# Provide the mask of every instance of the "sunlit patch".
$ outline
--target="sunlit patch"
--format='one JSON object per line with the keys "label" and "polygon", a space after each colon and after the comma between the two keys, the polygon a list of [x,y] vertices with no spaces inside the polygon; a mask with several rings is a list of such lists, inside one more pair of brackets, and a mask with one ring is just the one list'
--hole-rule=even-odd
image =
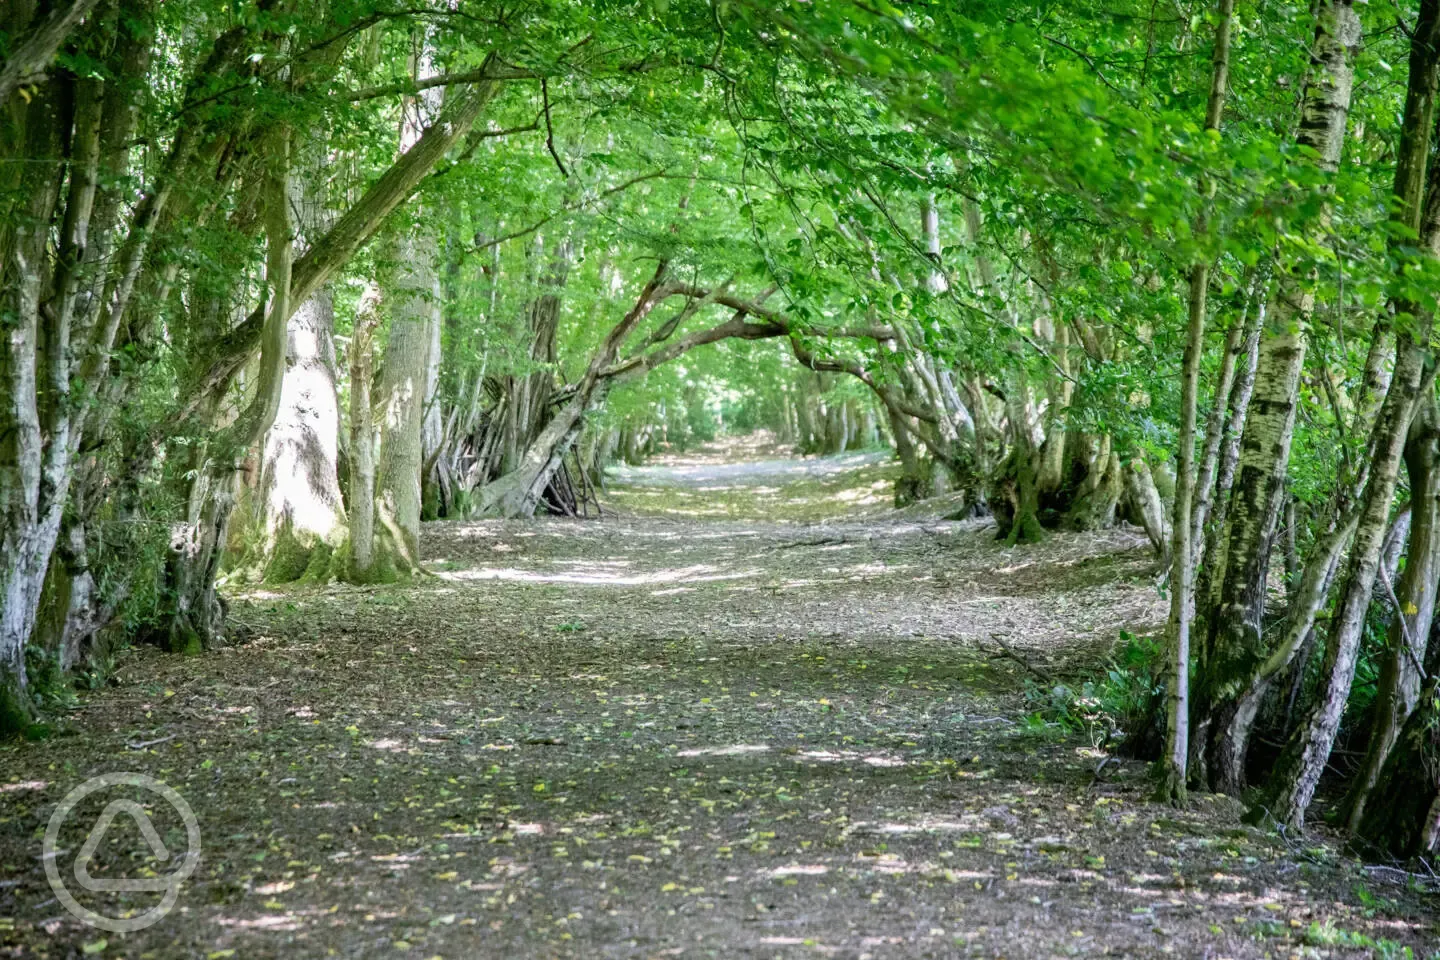
{"label": "sunlit patch", "polygon": [[968,832],[974,830],[974,824],[961,819],[938,817],[925,817],[914,823],[903,823],[891,821],[859,821],[850,826],[852,832],[864,832],[897,835],[931,832]]}
{"label": "sunlit patch", "polygon": [[575,571],[547,573],[530,570],[483,567],[457,571],[443,571],[436,574],[439,578],[454,581],[475,581],[494,580],[535,583],[560,583],[602,586],[639,586],[668,583],[708,582],[741,579],[757,576],[762,571],[751,569],[726,573],[711,565],[705,564],[641,574],[621,574],[608,568],[603,564],[589,563],[581,565]]}
{"label": "sunlit patch", "polygon": [[728,756],[761,753],[771,750],[770,745],[758,744],[736,744],[731,746],[694,748],[678,752],[676,755],[681,757],[702,756]]}
{"label": "sunlit patch", "polygon": [[522,875],[530,870],[530,865],[516,862],[510,858],[498,858],[490,867],[490,874],[506,877],[514,877]]}
{"label": "sunlit patch", "polygon": [[518,836],[532,836],[543,835],[546,829],[542,823],[534,822],[529,823],[507,823],[506,828]]}
{"label": "sunlit patch", "polygon": [[14,782],[0,785],[0,793],[10,793],[24,791],[44,790],[48,785],[47,781],[39,780]]}
{"label": "sunlit patch", "polygon": [[869,754],[853,751],[810,750],[802,752],[799,756],[806,759],[824,762],[858,761],[866,765],[884,768],[905,766],[906,762],[902,759],[896,757],[880,754]]}
{"label": "sunlit patch", "polygon": [[1150,898],[1155,898],[1162,895],[1162,891],[1157,890],[1150,888],[1131,886],[1119,886],[1115,888],[1122,893],[1132,896]]}
{"label": "sunlit patch", "polygon": [[777,878],[801,875],[823,875],[828,873],[830,868],[824,865],[817,864],[801,865],[796,864],[778,867],[772,869],[756,871],[762,875]]}
{"label": "sunlit patch", "polygon": [[1172,882],[1172,878],[1163,875],[1152,873],[1140,873],[1131,876],[1131,881],[1135,883],[1146,884],[1168,883]]}
{"label": "sunlit patch", "polygon": [[303,926],[303,921],[293,913],[286,913],[247,918],[219,917],[215,922],[219,925],[225,927],[244,929],[287,932],[298,930]]}
{"label": "sunlit patch", "polygon": [[848,567],[835,571],[854,576],[884,573],[891,570],[901,571],[905,567],[890,567],[883,563],[875,562]]}
{"label": "sunlit patch", "polygon": [[402,741],[386,738],[368,742],[366,746],[379,750],[396,751],[400,750],[403,746]]}

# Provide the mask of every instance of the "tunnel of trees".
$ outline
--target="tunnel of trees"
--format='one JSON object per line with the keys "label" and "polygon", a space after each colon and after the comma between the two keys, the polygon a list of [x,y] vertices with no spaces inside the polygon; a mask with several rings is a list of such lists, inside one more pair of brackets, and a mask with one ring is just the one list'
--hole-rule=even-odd
{"label": "tunnel of trees", "polygon": [[1152,733],[1160,797],[1181,804],[1194,789],[1244,795],[1254,819],[1300,827],[1335,749],[1364,754],[1347,788],[1345,823],[1359,848],[1388,856],[1426,855],[1440,845],[1440,641],[1432,642],[1440,550],[1440,428],[1431,327],[1440,285],[1440,163],[1435,163],[1440,3],[1178,3],[1160,18],[1147,5],[630,0],[387,4],[376,0],[15,0],[0,15],[0,399],[0,725],[23,732],[43,718],[45,682],[103,667],[116,645],[142,641],[193,653],[227,642],[225,584],[395,580],[422,575],[423,519],[588,514],[607,467],[737,430],[763,429],[807,455],[888,446],[900,464],[897,507],[949,490],[1017,549],[1064,531],[1136,524],[1152,542],[1171,607]]}

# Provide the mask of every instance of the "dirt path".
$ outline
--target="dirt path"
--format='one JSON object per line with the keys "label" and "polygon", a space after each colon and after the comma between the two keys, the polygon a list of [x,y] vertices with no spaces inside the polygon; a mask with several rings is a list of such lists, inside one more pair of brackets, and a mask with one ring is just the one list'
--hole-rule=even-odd
{"label": "dirt path", "polygon": [[[1125,956],[1244,957],[1429,955],[1440,939],[1422,904],[1311,838],[1299,846],[1238,826],[1229,800],[1203,800],[1183,815],[1145,803],[1142,766],[1104,761],[1099,734],[1067,734],[1033,719],[1034,670],[992,655],[995,635],[1047,677],[1092,673],[1121,628],[1143,630],[1164,612],[1142,537],[1123,530],[1100,536],[1059,535],[1040,548],[1003,549],[982,522],[943,522],[935,509],[898,514],[884,506],[887,465],[869,457],[804,464],[674,463],[623,472],[603,522],[435,523],[424,541],[433,580],[406,588],[257,592],[235,597],[234,617],[253,633],[250,642],[190,660],[140,650],[123,661],[116,685],[86,696],[68,734],[44,743],[0,745],[0,945],[1,956],[218,957],[1011,957]],[[66,790],[105,771],[141,771],[174,786],[196,811],[204,855],[172,915],[139,934],[102,934],[75,923],[54,897],[38,857],[46,823]],[[90,869],[107,877],[141,873],[139,832],[117,827]],[[61,832],[65,873],[100,805]],[[184,850],[184,828],[155,809],[166,844]],[[127,902],[144,911],[159,895],[135,892]],[[114,908],[115,893],[82,901]]]}

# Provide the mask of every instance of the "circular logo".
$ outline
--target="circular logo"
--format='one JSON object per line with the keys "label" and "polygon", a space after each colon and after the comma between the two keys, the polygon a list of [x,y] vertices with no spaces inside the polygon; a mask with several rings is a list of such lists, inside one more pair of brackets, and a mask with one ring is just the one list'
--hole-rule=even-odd
{"label": "circular logo", "polygon": [[[100,929],[117,933],[134,932],[148,927],[164,918],[177,902],[180,885],[192,875],[199,863],[201,837],[197,818],[184,798],[171,787],[147,775],[135,773],[111,773],[89,779],[69,792],[62,800],[51,816],[42,845],[43,859],[48,880],[59,901],[76,919]],[[145,809],[132,798],[118,798],[107,804],[91,829],[74,861],[73,870],[75,880],[82,889],[98,893],[137,892],[163,893],[160,902],[142,914],[130,917],[114,918],[97,913],[79,903],[66,887],[57,862],[59,833],[65,821],[81,801],[95,792],[115,786],[137,787],[159,795],[178,813],[186,827],[188,849],[176,868],[161,876],[131,879],[95,878],[90,873],[90,861],[115,819],[122,814],[132,819],[156,859],[164,864],[171,856]]]}

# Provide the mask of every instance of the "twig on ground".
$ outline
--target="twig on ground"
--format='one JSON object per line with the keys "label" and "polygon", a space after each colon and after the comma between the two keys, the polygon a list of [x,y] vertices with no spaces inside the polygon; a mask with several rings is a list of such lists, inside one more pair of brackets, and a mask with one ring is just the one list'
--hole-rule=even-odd
{"label": "twig on ground", "polygon": [[845,544],[855,542],[843,537],[841,538],[826,538],[817,540],[799,541],[780,545],[772,549],[778,551],[803,547],[810,547]]}
{"label": "twig on ground", "polygon": [[1034,665],[1026,658],[1010,647],[998,633],[991,633],[991,638],[999,649],[987,648],[983,642],[976,642],[979,649],[994,659],[1005,659],[1013,661],[1031,673],[1047,685],[1053,685],[1055,681],[1054,677],[1046,671]]}

